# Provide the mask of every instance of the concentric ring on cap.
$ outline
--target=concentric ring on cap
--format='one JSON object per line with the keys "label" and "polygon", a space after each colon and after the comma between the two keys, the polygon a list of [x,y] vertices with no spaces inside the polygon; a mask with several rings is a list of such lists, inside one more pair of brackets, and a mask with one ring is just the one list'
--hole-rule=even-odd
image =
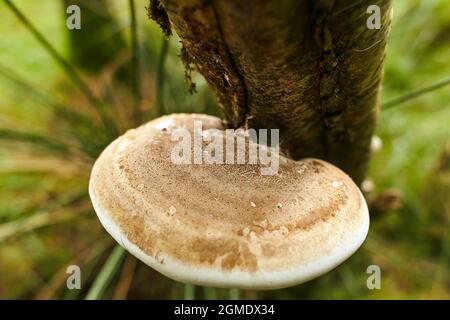
{"label": "concentric ring on cap", "polygon": [[211,116],[192,114],[178,114],[159,118],[128,132],[110,144],[101,155],[93,167],[89,188],[90,195],[96,212],[102,224],[118,243],[143,262],[167,276],[179,281],[210,286],[261,289],[281,288],[305,282],[332,269],[352,255],[364,241],[369,228],[369,217],[366,203],[359,189],[347,175],[331,164],[315,159],[295,161],[279,156],[279,171],[273,175],[260,175],[260,164],[188,164],[180,165],[172,163],[170,153],[175,143],[171,138],[172,132],[178,128],[185,128],[192,133],[194,120],[201,121],[204,130],[223,129],[220,119]]}

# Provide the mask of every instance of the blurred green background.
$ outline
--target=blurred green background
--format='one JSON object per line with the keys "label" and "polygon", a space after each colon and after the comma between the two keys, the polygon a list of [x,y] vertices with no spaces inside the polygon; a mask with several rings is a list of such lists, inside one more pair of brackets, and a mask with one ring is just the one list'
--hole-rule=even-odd
{"label": "blurred green background", "polygon": [[[0,299],[81,299],[86,297],[124,299],[222,298],[329,299],[347,298],[356,299],[450,299],[450,86],[440,88],[380,112],[377,134],[382,140],[382,149],[373,155],[369,176],[364,186],[371,211],[372,224],[367,241],[353,257],[331,272],[315,280],[289,289],[270,291],[239,291],[185,286],[164,277],[130,256],[116,250],[114,242],[101,226],[91,206],[87,191],[90,169],[99,152],[118,134],[145,120],[173,112],[198,112],[219,114],[214,97],[200,75],[192,73],[197,93],[190,94],[184,67],[179,58],[180,44],[176,35],[166,41],[158,26],[147,18],[147,0],[135,0],[137,47],[133,45],[133,32],[129,1],[15,0],[11,1],[69,65],[64,68],[36,38],[5,2],[0,0]],[[394,24],[389,42],[382,99],[382,103],[450,77],[450,2],[446,0],[394,0]],[[82,3],[82,29],[70,31],[66,28],[66,6],[71,3]],[[68,290],[66,267],[75,264],[82,269],[82,290]],[[381,290],[368,290],[366,268],[373,264],[379,265],[382,273]],[[73,70],[84,80],[79,84]],[[101,2],[109,4],[107,11]]]}

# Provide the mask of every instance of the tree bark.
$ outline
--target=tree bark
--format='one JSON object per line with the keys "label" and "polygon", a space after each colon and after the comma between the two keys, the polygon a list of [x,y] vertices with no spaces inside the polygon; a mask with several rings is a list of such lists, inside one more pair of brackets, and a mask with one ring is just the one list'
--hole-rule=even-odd
{"label": "tree bark", "polygon": [[[254,128],[279,128],[281,135],[281,148],[293,158],[316,157],[330,161],[344,170],[358,183],[365,177],[370,154],[370,141],[375,128],[386,45],[392,14],[390,0],[269,0],[265,1],[249,0],[160,0],[159,24],[172,26],[180,37],[185,51],[184,60],[195,64],[215,91],[230,126],[237,127],[247,124]],[[378,5],[381,10],[381,29],[370,30],[365,23],[370,15],[366,11],[369,5]],[[154,8],[157,0],[152,0]]]}
{"label": "tree bark", "polygon": [[[62,3],[64,7],[64,18],[67,19],[66,8],[70,5],[79,5],[81,12],[81,30],[68,30],[68,37],[70,48],[71,61],[81,68],[92,73],[97,73],[117,59],[120,53],[124,52],[127,45],[123,36],[120,24],[109,9],[110,5],[106,0],[63,0]],[[125,76],[122,73],[120,77]]]}

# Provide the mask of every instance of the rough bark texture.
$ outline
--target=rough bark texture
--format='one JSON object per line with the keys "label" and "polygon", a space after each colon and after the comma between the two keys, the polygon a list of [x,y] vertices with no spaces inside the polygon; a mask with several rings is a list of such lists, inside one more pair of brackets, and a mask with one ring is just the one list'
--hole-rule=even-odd
{"label": "rough bark texture", "polygon": [[[269,0],[265,1],[249,0],[161,0],[161,6],[167,13],[171,25],[181,38],[189,60],[193,62],[217,94],[230,126],[237,127],[246,123],[253,128],[281,128],[282,147],[292,158],[315,157],[325,159],[339,166],[353,177],[359,183],[365,175],[370,154],[370,140],[374,130],[377,116],[378,102],[387,37],[390,29],[391,9],[390,0]],[[369,5],[377,5],[381,8],[382,26],[380,30],[371,30],[365,25],[369,15],[366,11]]]}

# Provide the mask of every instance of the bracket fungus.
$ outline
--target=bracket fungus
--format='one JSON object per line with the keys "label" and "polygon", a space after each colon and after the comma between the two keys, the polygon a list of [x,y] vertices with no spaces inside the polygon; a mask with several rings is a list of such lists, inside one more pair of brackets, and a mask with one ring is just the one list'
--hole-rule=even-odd
{"label": "bracket fungus", "polygon": [[[239,164],[227,162],[219,164],[176,164],[170,159],[174,147],[178,142],[172,139],[173,132],[180,128],[194,134],[194,121],[201,121],[204,130],[224,133],[225,128],[219,118],[196,114],[177,114],[159,118],[127,132],[109,145],[94,164],[90,180],[89,191],[96,212],[102,224],[118,243],[143,262],[170,278],[184,282],[209,286],[260,289],[272,289],[286,287],[307,281],[331,270],[352,255],[364,241],[369,228],[369,216],[366,203],[360,191],[351,178],[335,166],[318,159],[292,160],[277,154],[278,171],[271,175],[260,174],[261,164]],[[257,143],[246,139],[246,145]]]}

